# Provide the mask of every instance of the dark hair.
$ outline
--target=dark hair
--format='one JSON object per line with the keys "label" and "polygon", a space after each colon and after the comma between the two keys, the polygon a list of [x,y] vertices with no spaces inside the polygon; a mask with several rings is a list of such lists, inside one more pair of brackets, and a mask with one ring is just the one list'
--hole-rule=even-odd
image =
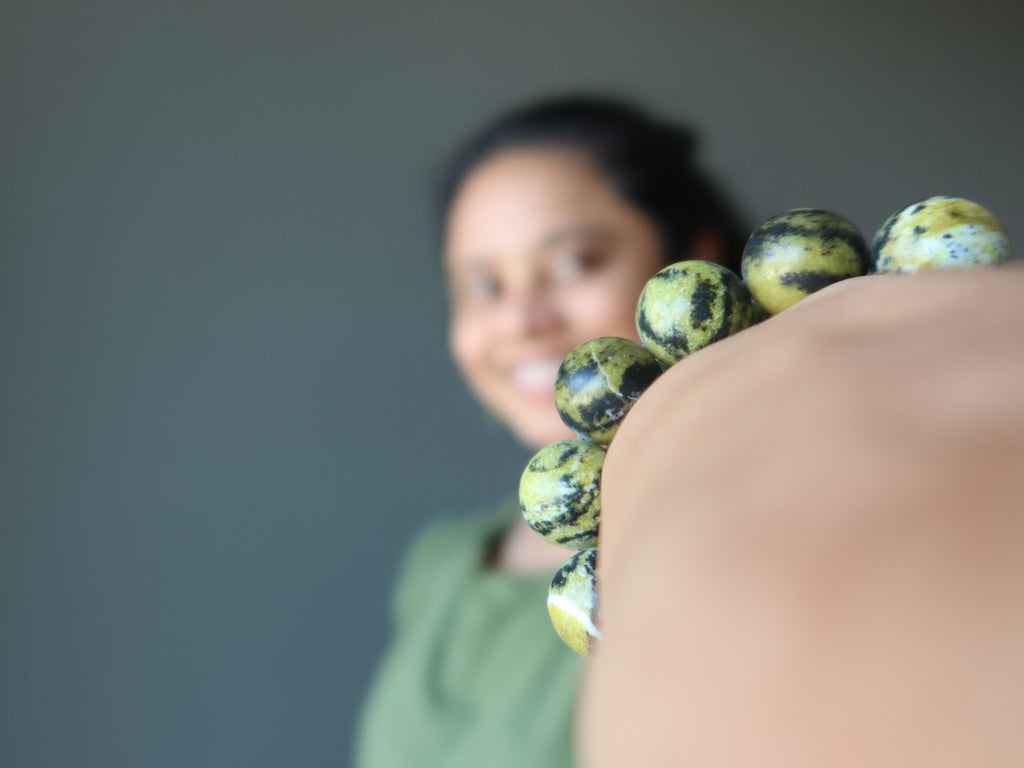
{"label": "dark hair", "polygon": [[668,264],[687,257],[697,234],[713,231],[722,243],[724,264],[737,272],[747,232],[719,189],[693,162],[696,135],[688,128],[658,120],[634,105],[617,99],[579,95],[543,100],[505,114],[471,137],[451,158],[441,189],[441,221],[445,219],[461,185],[476,167],[500,150],[536,146],[565,146],[587,152],[607,176],[624,200],[651,219],[660,235]]}

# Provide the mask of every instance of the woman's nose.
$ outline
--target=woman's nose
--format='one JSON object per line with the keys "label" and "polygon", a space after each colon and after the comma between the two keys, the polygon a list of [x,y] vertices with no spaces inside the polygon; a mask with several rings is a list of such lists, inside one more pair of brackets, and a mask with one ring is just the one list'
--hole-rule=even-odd
{"label": "woman's nose", "polygon": [[515,292],[508,297],[506,308],[506,324],[509,331],[524,335],[532,335],[546,332],[557,328],[559,323],[559,314],[556,299],[551,289],[544,285],[531,285]]}

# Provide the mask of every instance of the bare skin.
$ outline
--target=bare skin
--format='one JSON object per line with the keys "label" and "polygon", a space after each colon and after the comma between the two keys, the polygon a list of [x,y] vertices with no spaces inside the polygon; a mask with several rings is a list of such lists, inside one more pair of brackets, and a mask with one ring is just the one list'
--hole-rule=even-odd
{"label": "bare skin", "polygon": [[668,371],[637,403],[609,450],[604,472],[600,570],[604,641],[588,672],[581,697],[579,750],[588,768],[632,765],[701,768],[712,766],[1021,766],[1024,762],[1020,720],[1024,699],[1024,268],[1005,267],[968,272],[860,278],[832,287],[760,325],[697,353]]}
{"label": "bare skin", "polygon": [[539,537],[525,521],[517,520],[502,539],[496,549],[493,564],[496,568],[512,573],[528,574],[543,573],[552,573],[563,565],[573,552],[549,543]]}

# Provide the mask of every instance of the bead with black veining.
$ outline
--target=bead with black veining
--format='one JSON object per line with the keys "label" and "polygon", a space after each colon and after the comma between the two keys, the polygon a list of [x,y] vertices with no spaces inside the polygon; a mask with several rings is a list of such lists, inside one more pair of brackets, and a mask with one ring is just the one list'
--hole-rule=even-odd
{"label": "bead with black veining", "polygon": [[600,510],[600,478],[605,456],[605,449],[598,445],[581,440],[565,440],[544,447],[531,458],[522,475],[519,488],[520,507],[525,519],[534,530],[550,543],[569,548],[580,549],[596,545]]}
{"label": "bead with black veining", "polygon": [[588,548],[575,553],[555,575],[551,583],[547,602],[549,615],[557,633],[568,646],[581,655],[588,656],[596,642],[600,640],[596,583],[597,548]]}
{"label": "bead with black veining", "polygon": [[567,356],[560,367],[555,381],[555,404],[563,422],[578,435],[599,444],[608,444],[622,420],[634,403],[646,389],[661,373],[661,367],[653,354],[634,341],[617,337],[601,337],[582,343]]}
{"label": "bead with black veining", "polygon": [[869,249],[862,236],[851,222],[832,212],[814,208],[796,208],[768,219],[754,230],[745,248],[742,263],[742,276],[755,299],[771,314],[777,314],[814,292],[838,281],[866,274],[871,266]]}
{"label": "bead with black veining", "polygon": [[766,311],[756,300],[752,298],[752,314],[751,325],[755,325],[771,317],[771,314]]}
{"label": "bead with black veining", "polygon": [[639,298],[636,314],[637,331],[642,342],[664,366],[670,366],[692,352],[748,327],[753,321],[754,309],[750,292],[739,277],[725,267],[707,261],[691,260],[678,262],[663,269],[648,281]]}
{"label": "bead with black veining", "polygon": [[906,207],[890,216],[875,235],[872,248],[876,272],[914,272],[927,270],[972,267],[992,264],[1009,258],[1009,247],[1007,235],[994,215],[982,206],[963,198],[936,196]]}

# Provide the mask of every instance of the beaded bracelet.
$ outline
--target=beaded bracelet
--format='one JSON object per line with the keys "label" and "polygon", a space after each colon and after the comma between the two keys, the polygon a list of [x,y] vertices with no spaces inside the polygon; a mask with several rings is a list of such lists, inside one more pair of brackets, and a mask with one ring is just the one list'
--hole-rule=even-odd
{"label": "beaded bracelet", "polygon": [[764,221],[751,235],[742,255],[741,278],[726,268],[710,262],[693,260],[675,263],[659,271],[644,287],[637,304],[636,323],[641,344],[614,336],[589,340],[570,352],[560,367],[555,384],[555,403],[562,420],[579,437],[544,447],[531,458],[520,479],[519,500],[524,518],[546,541],[578,551],[556,572],[549,589],[548,610],[557,634],[576,652],[588,656],[601,635],[596,577],[598,531],[600,519],[600,480],[606,448],[632,405],[662,372],[690,354],[780,312],[828,284],[870,273],[894,273],[991,265],[1009,258],[1008,238],[998,220],[984,207],[963,198],[933,197],[898,210],[879,228],[870,248],[852,223],[835,213],[815,208],[795,208]]}

